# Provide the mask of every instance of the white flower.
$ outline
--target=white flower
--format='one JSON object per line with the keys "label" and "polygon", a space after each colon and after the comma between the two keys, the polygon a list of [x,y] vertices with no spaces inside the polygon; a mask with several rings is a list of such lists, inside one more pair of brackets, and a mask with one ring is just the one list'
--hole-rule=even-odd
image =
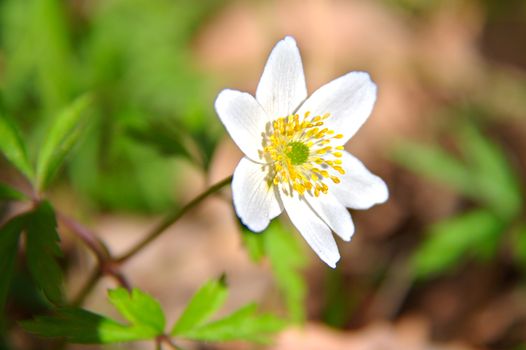
{"label": "white flower", "polygon": [[234,207],[242,222],[251,230],[257,232],[264,230],[272,219],[277,216],[285,209],[291,221],[307,242],[323,261],[334,268],[340,256],[331,230],[344,240],[349,241],[354,232],[354,227],[350,214],[346,208],[365,209],[388,200],[388,190],[383,180],[374,175],[356,158],[344,150],[343,145],[355,134],[371,113],[376,97],[376,86],[365,72],[352,72],[336,79],[318,89],[308,98],[301,58],[295,40],[291,37],[286,37],[275,46],[270,55],[257,88],[255,99],[251,94],[229,89],[223,90],[216,99],[215,108],[222,122],[233,139],[245,155],[235,170],[232,183]]}

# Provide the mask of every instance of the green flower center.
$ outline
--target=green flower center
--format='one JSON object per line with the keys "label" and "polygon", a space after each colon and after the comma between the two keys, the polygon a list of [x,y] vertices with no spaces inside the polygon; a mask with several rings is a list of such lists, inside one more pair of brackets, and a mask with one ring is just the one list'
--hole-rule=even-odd
{"label": "green flower center", "polygon": [[294,141],[287,144],[289,150],[286,154],[286,155],[290,160],[293,165],[300,165],[304,163],[308,160],[309,156],[309,147],[303,143],[298,141]]}

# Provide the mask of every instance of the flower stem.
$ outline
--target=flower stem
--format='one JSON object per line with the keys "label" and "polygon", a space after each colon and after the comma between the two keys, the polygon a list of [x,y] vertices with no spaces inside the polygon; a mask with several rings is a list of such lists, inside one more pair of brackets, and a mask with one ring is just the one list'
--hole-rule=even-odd
{"label": "flower stem", "polygon": [[164,220],[155,227],[143,240],[139,242],[120,257],[114,260],[119,263],[123,263],[147,246],[159,236],[168,228],[181,218],[187,212],[195,207],[208,197],[218,191],[231,182],[233,176],[230,176],[225,179],[213,185],[196,197],[183,207],[167,215]]}
{"label": "flower stem", "polygon": [[108,247],[102,240],[98,238],[96,234],[73,219],[67,216],[62,213],[57,211],[56,215],[58,220],[73,233],[85,243],[96,256],[99,262],[102,263],[111,258],[111,255]]}

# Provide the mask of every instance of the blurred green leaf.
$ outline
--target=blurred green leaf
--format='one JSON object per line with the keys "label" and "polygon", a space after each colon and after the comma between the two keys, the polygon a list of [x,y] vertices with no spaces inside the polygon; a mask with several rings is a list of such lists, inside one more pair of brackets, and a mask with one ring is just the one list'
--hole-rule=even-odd
{"label": "blurred green leaf", "polygon": [[43,189],[48,185],[53,176],[56,172],[77,142],[86,124],[85,120],[82,121],[83,113],[90,104],[91,100],[90,95],[83,95],[70,104],[58,117],[55,121],[38,155],[37,174],[38,188]]}
{"label": "blurred green leaf", "polygon": [[38,0],[34,2],[34,9],[33,16],[29,22],[31,26],[31,39],[35,49],[39,53],[35,55],[38,78],[39,88],[41,95],[42,101],[47,111],[47,116],[50,116],[61,108],[65,106],[73,88],[71,79],[75,76],[72,74],[72,50],[69,37],[70,33],[67,24],[67,8],[61,0]]}
{"label": "blurred green leaf", "polygon": [[42,290],[48,299],[55,304],[61,304],[63,301],[63,275],[57,260],[62,255],[59,243],[60,238],[57,232],[57,225],[54,211],[50,203],[43,201],[31,212],[24,215],[24,223],[26,231],[26,253],[28,266],[33,278]]}
{"label": "blurred green leaf", "polygon": [[43,337],[52,338],[58,337],[65,338],[72,343],[109,343],[153,339],[162,334],[164,330],[165,322],[164,314],[158,302],[150,296],[138,289],[134,289],[131,293],[122,287],[109,291],[108,297],[110,301],[130,324],[125,325],[105,317],[83,309],[71,308],[59,308],[53,316],[38,316],[34,320],[22,322],[23,327],[30,332]]}
{"label": "blurred green leaf", "polygon": [[258,315],[256,312],[257,306],[253,304],[249,304],[230,315],[217,321],[209,323],[184,333],[185,338],[204,341],[219,341],[242,340],[265,343],[269,341],[269,336],[285,327],[285,322],[269,314],[264,314]]}
{"label": "blurred green leaf", "polygon": [[265,256],[265,239],[262,233],[256,233],[251,231],[238,220],[240,224],[244,245],[247,250],[250,257],[252,261],[257,262],[261,261]]}
{"label": "blurred green leaf", "polygon": [[142,120],[140,124],[130,125],[127,130],[131,136],[142,143],[152,146],[163,155],[168,156],[182,156],[202,167],[205,165],[202,153],[182,126],[176,119],[163,119],[159,118],[151,121]]}
{"label": "blurred green leaf", "polygon": [[[27,0],[22,2],[15,0],[6,0],[1,3],[0,15],[1,35],[5,46],[6,66],[6,85],[5,92],[11,106],[27,103],[28,95],[32,95],[32,101],[36,98],[41,105],[39,109],[44,111],[38,111],[44,116],[50,116],[66,104],[73,87],[72,79],[77,76],[71,73],[72,63],[72,56],[66,15],[67,9],[64,2],[57,0]],[[39,127],[40,123],[31,120],[33,127]]]}
{"label": "blurred green leaf", "polygon": [[[188,48],[193,28],[212,11],[216,9],[222,2],[217,0],[196,2],[165,0],[116,0],[109,2],[102,2],[93,7],[92,26],[93,30],[87,42],[87,51],[90,64],[83,73],[96,86],[112,87],[113,98],[125,97],[124,103],[128,104],[132,101],[154,115],[165,115],[176,116],[187,129],[193,131],[209,128],[209,118],[213,111],[210,105],[201,102],[211,95],[211,89],[206,83],[206,75],[200,74],[193,63],[193,55]],[[115,95],[120,93],[124,96]]]}
{"label": "blurred green leaf", "polygon": [[270,260],[273,274],[279,287],[284,294],[289,315],[292,320],[299,323],[305,319],[305,308],[306,286],[304,279],[300,272],[301,268],[306,267],[307,259],[303,250],[296,237],[278,221],[274,220],[266,230],[261,234],[264,239],[265,251]]}
{"label": "blurred green leaf", "polygon": [[[90,128],[88,136],[83,140],[82,145],[70,163],[69,169],[76,189],[104,207],[113,209],[155,212],[159,212],[175,205],[173,195],[178,178],[176,161],[162,157],[152,149],[120,135],[109,136],[113,141],[111,145],[104,146],[102,133],[105,125],[97,125],[97,128]],[[101,154],[105,158],[100,158]]]}
{"label": "blurred green leaf", "polygon": [[186,308],[183,313],[174,326],[171,332],[172,335],[177,335],[184,334],[201,325],[209,319],[224,303],[228,294],[228,290],[224,278],[220,278],[219,280],[213,280],[207,283],[197,291]]}
{"label": "blurred green leaf", "polygon": [[28,158],[26,148],[14,123],[1,114],[0,115],[0,152],[29,179],[33,179],[33,168]]}
{"label": "blurred green leaf", "polygon": [[459,262],[467,256],[467,253],[476,253],[479,248],[489,242],[497,243],[496,237],[499,237],[504,226],[503,221],[495,214],[488,210],[478,209],[465,214],[442,221],[433,225],[429,230],[427,237],[414,254],[411,260],[412,267],[417,277],[429,277],[444,272]]}
{"label": "blurred green leaf", "polygon": [[476,185],[478,189],[477,196],[486,203],[497,213],[506,219],[511,219],[520,212],[522,205],[521,191],[518,178],[511,166],[503,151],[492,142],[487,136],[483,135],[477,127],[471,123],[464,123],[458,130],[458,139],[467,162],[470,166],[472,176],[472,180]]}
{"label": "blurred green leaf", "polygon": [[522,201],[520,183],[504,152],[498,147],[471,122],[465,121],[454,129],[456,140],[460,147],[465,162],[462,162],[438,146],[430,146],[409,142],[402,143],[396,150],[394,157],[397,162],[416,173],[435,180],[440,181],[450,186],[457,191],[488,206],[504,219],[511,220],[519,213],[522,207]]}
{"label": "blurred green leaf", "polygon": [[18,250],[19,237],[23,228],[20,217],[12,219],[1,227],[0,228],[0,271],[3,271],[0,275],[0,312],[3,314],[5,304],[9,288],[14,267],[15,260]]}
{"label": "blurred green leaf", "polygon": [[450,186],[457,191],[471,197],[478,195],[478,189],[473,182],[472,175],[467,166],[438,146],[425,145],[413,142],[405,141],[399,144],[395,149],[394,157],[395,161],[412,171],[416,173],[437,181],[440,181]]}
{"label": "blurred green leaf", "polygon": [[21,322],[23,328],[29,332],[41,337],[50,338],[64,338],[70,343],[93,344],[99,344],[153,339],[156,336],[144,331],[142,328],[132,327],[123,325],[113,320],[83,309],[65,308],[59,308],[54,315],[48,316],[38,316],[33,320]]}
{"label": "blurred green leaf", "polygon": [[523,270],[526,271],[526,224],[522,224],[522,225],[518,227],[515,231],[513,236],[512,247],[513,254],[515,259]]}
{"label": "blurred green leaf", "polygon": [[22,193],[5,184],[1,183],[0,184],[0,201],[5,200],[22,200],[26,198],[26,196]]}
{"label": "blurred green leaf", "polygon": [[354,308],[356,308],[356,297],[355,293],[360,289],[356,287],[355,291],[351,291],[345,286],[343,273],[341,269],[333,269],[326,271],[324,286],[325,303],[323,311],[323,319],[324,323],[332,327],[339,328],[343,328],[347,325],[354,313]]}
{"label": "blurred green leaf", "polygon": [[164,332],[165,322],[165,317],[161,307],[157,301],[147,294],[138,289],[134,288],[131,293],[127,290],[123,288],[118,288],[109,291],[109,300],[124,317],[133,325],[139,326],[145,330],[143,334],[150,334],[153,336],[159,335]]}

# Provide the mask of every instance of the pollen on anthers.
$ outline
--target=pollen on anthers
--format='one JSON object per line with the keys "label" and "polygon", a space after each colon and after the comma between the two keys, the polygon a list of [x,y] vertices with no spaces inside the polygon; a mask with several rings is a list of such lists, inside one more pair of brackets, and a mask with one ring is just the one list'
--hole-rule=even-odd
{"label": "pollen on anthers", "polygon": [[325,121],[330,117],[330,113],[312,116],[308,111],[302,116],[295,114],[279,118],[269,123],[263,137],[262,149],[259,154],[266,161],[269,174],[267,179],[270,186],[277,186],[284,194],[292,196],[295,191],[303,196],[306,192],[317,197],[321,194],[327,194],[329,189],[326,181],[331,181],[335,184],[341,183],[339,176],[345,174],[341,161],[343,145],[333,145],[343,138],[343,134],[338,134],[324,126]]}

